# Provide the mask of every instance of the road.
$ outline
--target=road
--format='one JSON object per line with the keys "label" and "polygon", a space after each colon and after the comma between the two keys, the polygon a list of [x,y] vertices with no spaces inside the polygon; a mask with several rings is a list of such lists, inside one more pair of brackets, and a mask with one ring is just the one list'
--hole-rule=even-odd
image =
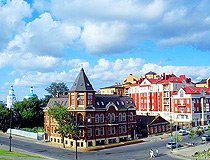
{"label": "road", "polygon": [[[181,158],[169,157],[174,155],[170,154],[170,150],[165,147],[167,142],[170,141],[168,137],[164,139],[152,142],[145,142],[137,144],[130,145],[119,147],[97,151],[89,152],[79,152],[78,155],[78,159],[81,160],[119,160],[135,160],[150,159],[149,155],[149,151],[151,147],[153,149],[158,148],[160,152],[160,156],[155,158],[155,159],[172,160],[180,159]],[[17,137],[13,137],[12,142],[12,147],[41,155],[47,157],[51,159],[64,160],[68,159],[72,160],[75,159],[75,151],[70,149],[65,149],[42,144],[33,140],[25,139],[21,139]],[[8,137],[5,136],[0,134],[0,144],[9,145],[9,141]],[[183,136],[183,143],[187,142],[189,141],[188,136]]]}

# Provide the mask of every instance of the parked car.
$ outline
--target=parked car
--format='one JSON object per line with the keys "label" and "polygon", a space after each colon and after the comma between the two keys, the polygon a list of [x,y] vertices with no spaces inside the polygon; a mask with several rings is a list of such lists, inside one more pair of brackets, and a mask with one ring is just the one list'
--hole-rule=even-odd
{"label": "parked car", "polygon": [[180,135],[185,136],[183,135],[188,135],[189,133],[185,130],[180,130],[179,133]]}
{"label": "parked car", "polygon": [[207,126],[200,126],[200,129],[203,129],[205,131],[209,130]]}
{"label": "parked car", "polygon": [[201,137],[202,140],[205,141],[210,141],[210,135],[208,134],[203,134]]}
{"label": "parked car", "polygon": [[[172,149],[176,148],[176,142],[168,142],[166,145],[167,148]],[[177,144],[178,149],[180,147],[182,146],[179,144]]]}

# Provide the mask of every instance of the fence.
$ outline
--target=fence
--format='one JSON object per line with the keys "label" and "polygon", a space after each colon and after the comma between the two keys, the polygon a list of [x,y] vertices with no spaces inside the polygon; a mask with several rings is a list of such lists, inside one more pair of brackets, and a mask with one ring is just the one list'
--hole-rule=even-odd
{"label": "fence", "polygon": [[[43,140],[44,138],[44,133],[43,132],[39,132],[37,133],[24,131],[15,129],[11,129],[11,134],[16,135],[17,135],[25,137],[39,140]],[[10,129],[8,129],[7,131],[8,135],[10,133]]]}

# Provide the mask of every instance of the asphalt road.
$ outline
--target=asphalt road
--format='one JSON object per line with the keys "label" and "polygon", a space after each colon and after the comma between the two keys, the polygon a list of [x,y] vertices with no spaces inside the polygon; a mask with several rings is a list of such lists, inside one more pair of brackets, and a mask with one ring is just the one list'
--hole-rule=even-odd
{"label": "asphalt road", "polygon": [[[89,152],[79,152],[78,155],[78,159],[81,160],[135,160],[150,159],[149,155],[149,151],[151,147],[153,149],[158,148],[160,153],[159,157],[155,157],[155,159],[173,160],[180,159],[180,158],[171,157],[173,156],[170,152],[170,150],[165,147],[167,142],[171,140],[168,138],[165,139],[164,139],[152,142],[145,142],[137,144],[130,145],[119,147],[97,151]],[[57,147],[53,147],[48,145],[42,144],[33,140],[19,138],[17,137],[13,137],[12,142],[12,147],[41,155],[52,159],[63,160],[67,160],[67,159],[71,160],[75,159],[75,151],[70,149],[65,149]],[[8,137],[5,136],[0,134],[0,144],[9,145],[9,141]],[[189,141],[188,136],[183,136],[183,140],[182,144]]]}

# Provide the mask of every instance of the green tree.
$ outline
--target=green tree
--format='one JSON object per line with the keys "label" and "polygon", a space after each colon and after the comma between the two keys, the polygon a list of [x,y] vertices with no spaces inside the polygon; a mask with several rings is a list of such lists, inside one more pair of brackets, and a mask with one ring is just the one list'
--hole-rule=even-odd
{"label": "green tree", "polygon": [[54,82],[50,84],[50,86],[45,89],[48,93],[49,93],[54,97],[56,97],[57,92],[64,92],[69,90],[66,84],[62,82],[57,83],[55,82]]}
{"label": "green tree", "polygon": [[0,130],[2,130],[4,132],[8,131],[7,130],[10,126],[10,110],[6,107],[4,105],[0,104]]}
{"label": "green tree", "polygon": [[13,111],[14,113],[14,121],[16,125],[16,127],[21,128],[27,127],[31,128],[36,127],[42,127],[44,123],[43,119],[43,109],[41,109],[45,106],[43,106],[41,101],[39,100],[37,96],[36,97],[32,97],[27,99],[22,100],[24,101],[16,102],[14,105]]}
{"label": "green tree", "polygon": [[65,149],[64,137],[72,136],[76,134],[76,123],[75,123],[73,115],[69,112],[67,108],[57,103],[55,103],[55,105],[51,108],[48,111],[49,115],[50,115],[56,120],[59,125],[58,124],[58,128],[56,128],[55,132],[58,132],[60,135],[62,140],[63,146]]}
{"label": "green tree", "polygon": [[199,137],[200,136],[205,132],[204,130],[199,127],[201,126],[197,126],[196,133]]}
{"label": "green tree", "polygon": [[182,141],[182,137],[179,133],[178,135],[178,132],[174,132],[173,135],[173,136],[175,143],[177,138],[177,142],[181,142]]}
{"label": "green tree", "polygon": [[196,132],[197,131],[193,130],[192,126],[190,129],[189,127],[189,134],[188,136],[191,140],[191,144],[193,140],[196,136]]}

